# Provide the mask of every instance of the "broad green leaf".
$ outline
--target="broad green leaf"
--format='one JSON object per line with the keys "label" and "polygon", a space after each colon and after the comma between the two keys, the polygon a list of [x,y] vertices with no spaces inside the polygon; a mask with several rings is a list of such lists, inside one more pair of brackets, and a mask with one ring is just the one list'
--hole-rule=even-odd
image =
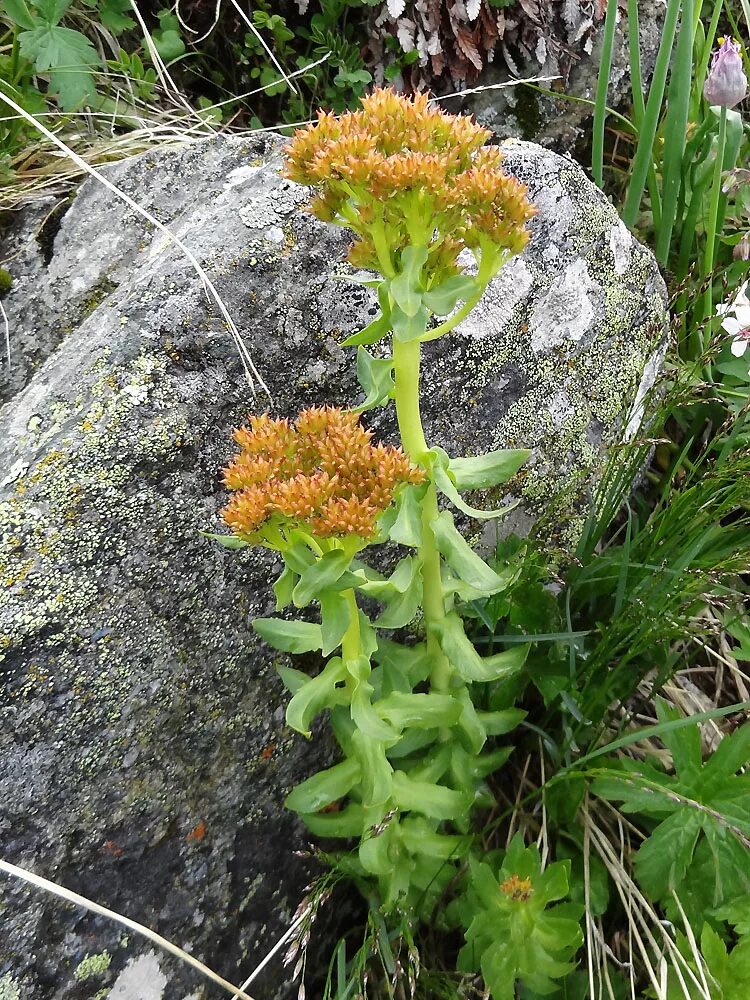
{"label": "broad green leaf", "polygon": [[420,274],[428,255],[427,248],[409,246],[404,249],[401,258],[402,272],[388,283],[388,290],[395,303],[407,317],[414,317],[422,306],[422,289],[420,285]]}
{"label": "broad green leaf", "polygon": [[359,584],[359,589],[368,596],[380,600],[385,600],[395,594],[403,594],[409,589],[415,574],[415,567],[419,567],[419,561],[410,555],[401,560],[388,578],[369,579]]}
{"label": "broad green leaf", "polygon": [[287,565],[284,570],[273,585],[273,591],[276,598],[275,609],[278,613],[283,610],[292,602],[292,593],[295,587],[298,577]]}
{"label": "broad green leaf", "polygon": [[378,342],[390,333],[391,327],[389,316],[382,314],[372,322],[359,332],[351,335],[341,342],[342,347],[369,345]]}
{"label": "broad green leaf", "polygon": [[235,535],[226,535],[200,531],[199,534],[208,539],[216,542],[223,547],[232,550],[236,550],[246,547],[250,544]]}
{"label": "broad green leaf", "polygon": [[295,693],[287,707],[286,720],[289,726],[307,737],[311,735],[309,726],[311,722],[319,712],[336,705],[346,703],[348,697],[343,685],[346,679],[346,669],[339,657],[330,660],[319,674],[312,678]]}
{"label": "broad green leaf", "polygon": [[286,689],[293,695],[295,694],[310,681],[310,677],[302,671],[289,667],[279,665],[276,669]]}
{"label": "broad green leaf", "polygon": [[[482,659],[483,669],[487,675],[491,675],[494,680],[506,679],[515,675],[521,670],[525,663],[531,648],[531,644],[517,644],[500,653]],[[503,717],[509,713],[497,713]]]}
{"label": "broad green leaf", "polygon": [[376,628],[399,628],[405,626],[414,619],[421,604],[422,596],[421,560],[408,556],[400,565],[406,564],[410,571],[410,577],[407,585],[401,594],[397,591],[395,595],[387,600],[387,606],[375,623]]}
{"label": "broad green leaf", "polygon": [[269,644],[284,652],[300,653],[322,649],[321,625],[300,621],[290,621],[274,618],[259,618],[252,621],[252,626],[261,638]]}
{"label": "broad green leaf", "polygon": [[678,809],[655,829],[636,853],[634,861],[640,884],[651,899],[656,901],[671,897],[672,890],[678,892],[692,859],[702,826],[702,814],[696,810]]}
{"label": "broad green leaf", "polygon": [[386,405],[395,387],[394,379],[392,375],[393,359],[378,359],[372,356],[364,347],[360,346],[357,352],[357,377],[366,397],[363,403],[354,408],[354,412],[363,412],[378,406]]}
{"label": "broad green leaf", "polygon": [[422,336],[425,332],[428,320],[428,312],[422,305],[412,317],[408,315],[400,309],[398,305],[394,305],[391,314],[391,323],[394,334],[400,342],[409,342]]}
{"label": "broad green leaf", "polygon": [[393,797],[397,806],[404,811],[415,811],[435,819],[456,821],[465,818],[473,800],[473,793],[461,792],[428,782],[415,781],[402,771],[394,771],[393,776]]}
{"label": "broad green leaf", "polygon": [[351,620],[351,613],[349,603],[341,593],[333,590],[328,590],[319,595],[319,600],[321,609],[322,635],[322,651],[324,656],[330,655],[340,644]]}
{"label": "broad green leaf", "polygon": [[296,607],[301,608],[307,606],[313,598],[336,583],[348,568],[352,558],[351,554],[342,549],[335,549],[325,553],[311,566],[303,572],[293,592],[293,600]]}
{"label": "broad green leaf", "polygon": [[348,672],[355,682],[351,700],[351,716],[358,729],[366,738],[377,741],[392,741],[398,738],[400,732],[381,718],[372,703],[374,689],[369,682],[371,670],[369,663],[365,657],[361,657],[356,660],[347,661],[346,666]]}
{"label": "broad green leaf", "polygon": [[283,557],[286,564],[293,572],[300,576],[310,567],[314,565],[318,557],[312,552],[307,544],[298,538],[296,532],[292,532],[293,543],[283,552]]}
{"label": "broad green leaf", "polygon": [[487,520],[502,517],[519,505],[517,501],[504,507],[489,511],[482,510],[468,505],[461,497],[448,472],[449,466],[448,456],[440,449],[432,449],[431,453],[432,459],[431,474],[437,488],[452,502],[455,507],[473,518]]}
{"label": "broad green leaf", "polygon": [[707,761],[705,767],[707,772],[717,776],[721,775],[726,776],[732,775],[742,768],[747,767],[750,763],[750,723],[746,722],[732,734],[723,738]]}
{"label": "broad green leaf", "polygon": [[391,859],[390,849],[397,829],[397,823],[391,821],[383,832],[376,835],[370,835],[361,841],[358,851],[359,860],[366,872],[376,875],[385,875],[392,871],[394,865]]}
{"label": "broad green leaf", "polygon": [[467,681],[482,680],[482,659],[466,635],[462,620],[452,611],[441,622],[432,624],[431,629],[437,638],[444,653],[462,678]]}
{"label": "broad green leaf", "polygon": [[493,451],[479,457],[451,459],[448,468],[458,490],[469,490],[490,488],[505,482],[512,478],[533,453],[529,450],[520,449]]}
{"label": "broad green leaf", "polygon": [[318,837],[347,838],[362,836],[365,826],[365,811],[360,803],[350,803],[343,811],[323,814],[302,814],[301,817],[312,834]]}
{"label": "broad green leaf", "polygon": [[464,275],[456,275],[447,279],[424,294],[423,299],[426,306],[435,314],[441,316],[446,315],[452,311],[459,300],[468,300],[480,289],[476,278]]}
{"label": "broad green leaf", "polygon": [[451,695],[435,693],[408,693],[395,691],[377,701],[376,708],[379,714],[400,730],[412,727],[423,729],[449,727],[456,723],[462,712],[462,705]]}
{"label": "broad green leaf", "polygon": [[161,10],[156,12],[160,22],[160,28],[152,32],[152,39],[159,55],[164,62],[168,63],[182,56],[187,49],[181,37],[179,19],[168,10]]}
{"label": "broad green leaf", "polygon": [[366,737],[361,731],[355,730],[352,735],[352,744],[357,758],[361,767],[361,791],[364,807],[380,806],[391,798],[393,769],[387,759],[383,742]]}
{"label": "broad green leaf", "polygon": [[486,741],[487,733],[479,718],[467,688],[463,687],[455,693],[455,699],[461,703],[462,711],[457,727],[464,737],[464,743],[473,754],[479,754]]}
{"label": "broad green leaf", "polygon": [[395,499],[397,514],[389,530],[389,536],[392,541],[410,547],[417,547],[421,544],[422,532],[422,508],[421,503],[427,488],[427,484],[419,486],[405,485],[398,492]]}
{"label": "broad green leaf", "polygon": [[21,28],[28,29],[33,29],[35,26],[34,18],[27,3],[22,0],[4,0],[4,7],[5,13],[15,25]]}
{"label": "broad green leaf", "polygon": [[392,641],[380,635],[377,639],[377,648],[374,654],[375,659],[383,668],[385,676],[392,678],[389,684],[389,690],[410,690],[420,682],[426,680],[430,672],[430,656],[424,643],[413,646],[406,646]]}
{"label": "broad green leaf", "polygon": [[130,0],[98,0],[97,6],[102,24],[116,36],[133,27],[136,22],[128,15],[132,9]]}
{"label": "broad green leaf", "polygon": [[[701,734],[699,726],[688,726],[678,730],[665,731],[661,737],[662,741],[671,753],[674,766],[676,771],[684,776],[685,772],[691,769],[697,775],[702,763]],[[664,723],[677,720],[682,717],[682,713],[674,706],[669,705],[663,698],[656,698],[656,711],[659,722]]]}
{"label": "broad green leaf", "polygon": [[493,736],[504,735],[514,730],[525,717],[527,713],[523,710],[514,708],[501,711],[486,712],[478,711],[478,716],[481,722],[488,734]]}
{"label": "broad green leaf", "polygon": [[456,528],[453,518],[449,511],[442,511],[430,525],[438,550],[462,581],[483,594],[492,594],[502,591],[508,586],[509,578],[500,576],[493,570],[476,554]]}
{"label": "broad green leaf", "polygon": [[40,17],[49,24],[54,26],[58,24],[65,13],[71,5],[72,0],[32,0],[33,7]]}
{"label": "broad green leaf", "polygon": [[294,788],[285,801],[286,808],[302,813],[314,813],[347,795],[360,777],[360,763],[353,759],[348,759],[326,770],[317,773]]}
{"label": "broad green leaf", "polygon": [[49,86],[50,92],[56,95],[63,111],[74,111],[88,101],[92,101],[96,95],[95,85],[90,69],[100,64],[98,54],[86,37],[76,30],[49,24],[44,26],[21,32],[18,36],[20,51],[23,56],[33,62],[36,73],[49,73],[50,82]]}
{"label": "broad green leaf", "polygon": [[428,822],[420,816],[410,816],[401,821],[401,840],[408,851],[413,854],[421,853],[445,860],[460,857],[472,838],[467,837],[446,835],[436,832]]}

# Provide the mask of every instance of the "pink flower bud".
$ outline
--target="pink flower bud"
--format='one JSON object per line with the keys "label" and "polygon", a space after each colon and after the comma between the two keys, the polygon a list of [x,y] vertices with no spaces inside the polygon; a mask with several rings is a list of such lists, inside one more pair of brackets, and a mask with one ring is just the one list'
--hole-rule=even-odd
{"label": "pink flower bud", "polygon": [[750,233],[746,232],[735,246],[733,252],[733,259],[746,261],[750,260]]}
{"label": "pink flower bud", "polygon": [[705,98],[710,105],[730,109],[734,107],[747,96],[748,83],[743,68],[739,45],[730,38],[726,38],[717,52],[713,54],[711,68],[705,80],[703,92]]}

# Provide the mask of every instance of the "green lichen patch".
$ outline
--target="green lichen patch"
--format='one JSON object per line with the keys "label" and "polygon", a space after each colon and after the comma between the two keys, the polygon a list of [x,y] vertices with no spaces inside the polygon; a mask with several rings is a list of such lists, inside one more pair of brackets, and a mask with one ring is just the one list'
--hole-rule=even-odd
{"label": "green lichen patch", "polygon": [[102,976],[108,971],[111,963],[111,956],[106,950],[98,954],[93,954],[84,958],[75,969],[74,975],[77,980],[83,981]]}
{"label": "green lichen patch", "polygon": [[17,984],[10,974],[7,974],[0,979],[0,1000],[21,1000],[21,994]]}

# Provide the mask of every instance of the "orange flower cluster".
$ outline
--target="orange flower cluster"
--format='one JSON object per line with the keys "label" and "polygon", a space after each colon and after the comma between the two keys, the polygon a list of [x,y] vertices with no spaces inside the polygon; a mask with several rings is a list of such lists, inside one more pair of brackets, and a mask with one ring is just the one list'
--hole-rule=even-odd
{"label": "orange flower cluster", "polygon": [[224,471],[224,483],[235,492],[222,513],[223,518],[236,534],[253,541],[264,524],[272,521],[303,527],[317,537],[372,536],[377,519],[390,504],[396,489],[401,483],[419,484],[425,480],[424,472],[411,464],[402,449],[381,444],[372,445],[372,433],[361,426],[357,413],[332,407],[304,409],[293,424],[264,415],[250,417],[250,426],[235,430],[234,438],[242,450]]}
{"label": "orange flower cluster", "polygon": [[525,186],[501,171],[502,154],[497,147],[483,147],[491,133],[464,116],[450,115],[431,105],[425,93],[410,99],[383,88],[361,100],[362,110],[337,116],[319,111],[317,123],[300,130],[286,149],[288,178],[315,187],[319,192],[310,210],[321,219],[349,226],[360,238],[349,258],[358,265],[380,269],[371,227],[384,225],[391,250],[399,250],[413,241],[415,220],[427,221],[431,227],[426,239],[431,241],[431,270],[455,268],[455,257],[464,246],[475,248],[488,240],[497,247],[517,254],[529,240],[526,224],[536,211],[527,199]]}
{"label": "orange flower cluster", "polygon": [[533,893],[532,883],[528,877],[522,878],[517,874],[513,874],[500,885],[500,890],[509,898],[515,901],[525,901],[529,899]]}

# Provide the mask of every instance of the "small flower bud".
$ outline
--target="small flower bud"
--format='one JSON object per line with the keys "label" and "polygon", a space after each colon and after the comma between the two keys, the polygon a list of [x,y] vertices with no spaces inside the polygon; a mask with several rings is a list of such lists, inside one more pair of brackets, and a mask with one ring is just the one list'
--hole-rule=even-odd
{"label": "small flower bud", "polygon": [[712,59],[711,69],[706,78],[703,91],[705,98],[710,105],[729,109],[733,108],[747,96],[748,84],[743,68],[739,45],[730,38],[726,38]]}
{"label": "small flower bud", "polygon": [[733,259],[746,261],[750,260],[750,232],[746,232],[735,246],[733,252]]}

